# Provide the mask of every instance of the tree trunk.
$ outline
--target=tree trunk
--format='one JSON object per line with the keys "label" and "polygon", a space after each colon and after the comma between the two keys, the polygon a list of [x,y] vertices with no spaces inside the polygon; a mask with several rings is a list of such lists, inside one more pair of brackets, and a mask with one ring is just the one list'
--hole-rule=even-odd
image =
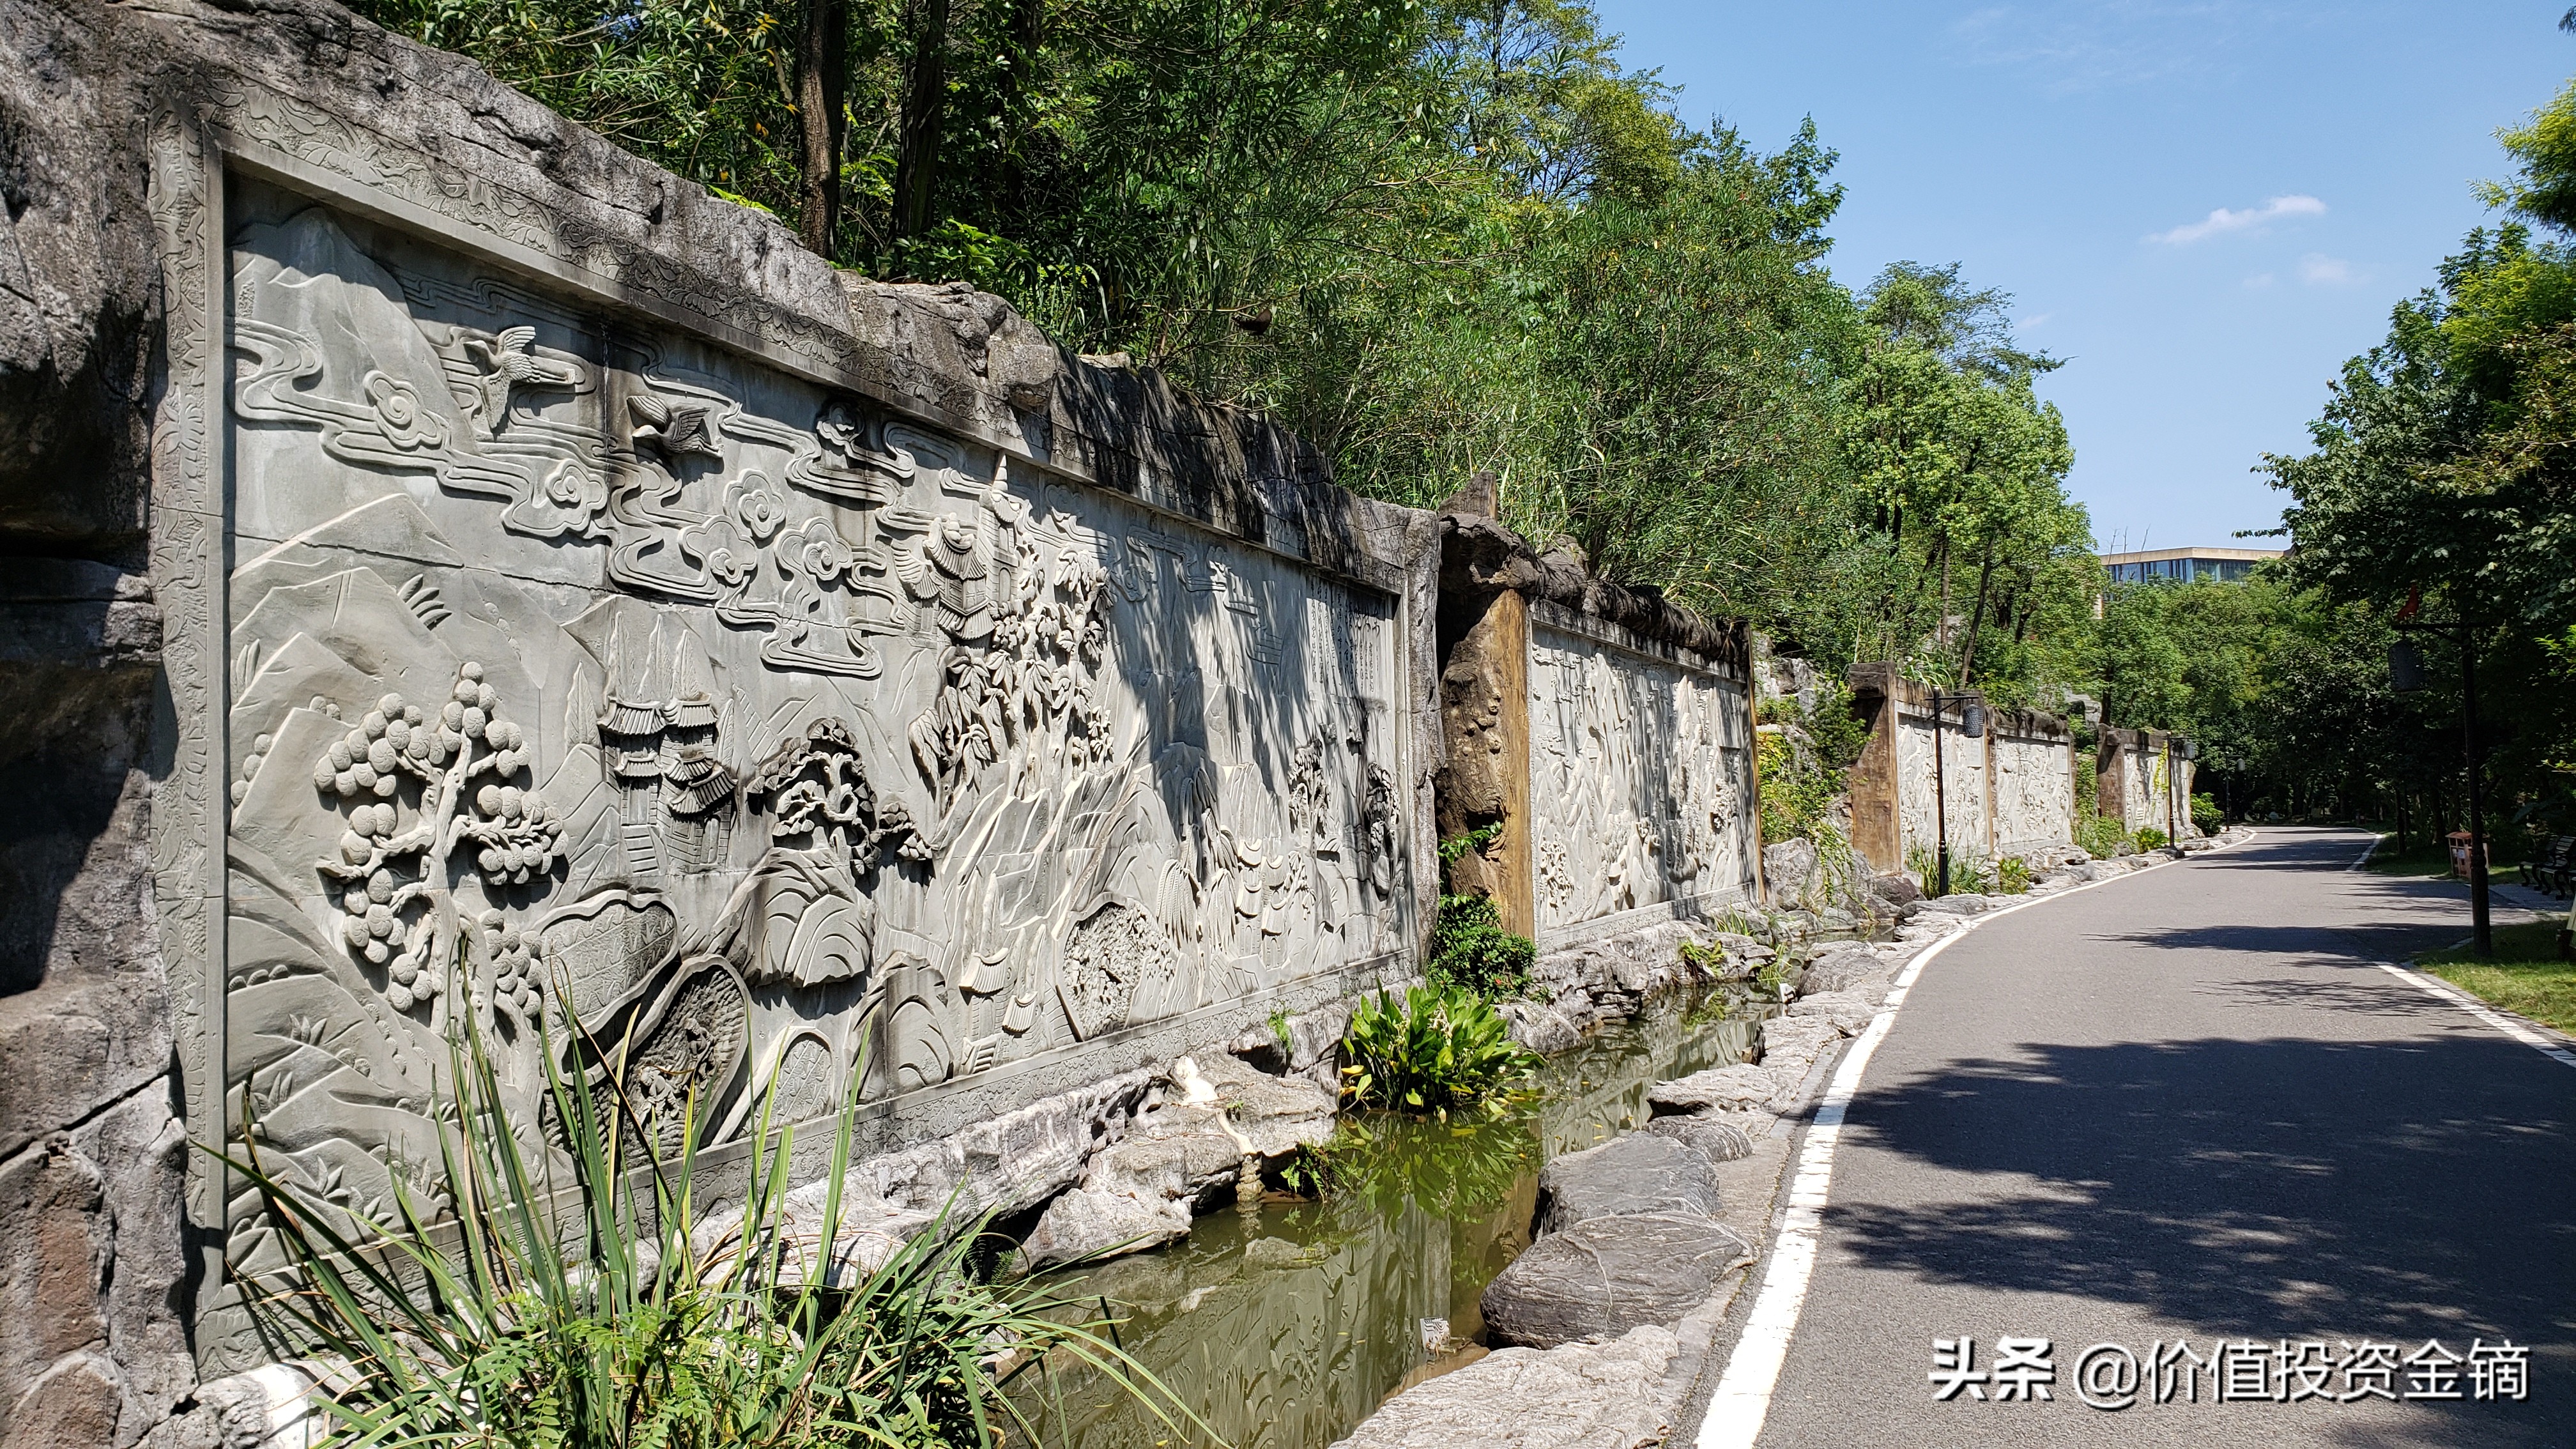
{"label": "tree trunk", "polygon": [[1976,646],[1978,633],[1983,623],[1994,566],[1993,559],[1993,544],[1989,542],[1982,557],[1976,600],[1965,638],[1959,673],[1959,687],[1964,690],[1969,687],[1970,671]]}
{"label": "tree trunk", "polygon": [[949,0],[915,0],[914,47],[903,90],[890,235],[897,242],[917,237],[930,230],[946,97],[945,54],[950,8]]}
{"label": "tree trunk", "polygon": [[807,248],[829,260],[835,257],[841,214],[840,161],[845,120],[847,47],[847,0],[805,0],[798,42],[799,157],[802,174],[800,233]]}
{"label": "tree trunk", "polygon": [[1046,0],[1014,0],[1007,32],[1008,62],[1003,70],[1001,94],[996,98],[996,113],[1001,121],[1002,167],[1001,201],[1013,226],[1023,214],[1026,203],[1026,177],[1021,141],[1027,130],[1026,115],[1029,99],[1036,87],[1038,57],[1045,40]]}

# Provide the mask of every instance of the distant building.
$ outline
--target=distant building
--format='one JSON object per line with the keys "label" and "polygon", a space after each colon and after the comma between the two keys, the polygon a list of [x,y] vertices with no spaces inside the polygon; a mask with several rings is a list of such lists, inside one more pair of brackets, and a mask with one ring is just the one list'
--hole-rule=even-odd
{"label": "distant building", "polygon": [[2234,582],[2244,580],[2258,563],[2281,557],[2284,550],[2225,548],[2181,548],[2104,554],[2102,560],[2109,582],[2193,581]]}

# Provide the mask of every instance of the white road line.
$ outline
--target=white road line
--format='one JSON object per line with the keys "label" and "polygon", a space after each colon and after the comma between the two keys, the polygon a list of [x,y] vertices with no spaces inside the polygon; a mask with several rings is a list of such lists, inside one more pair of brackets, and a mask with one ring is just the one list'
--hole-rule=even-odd
{"label": "white road line", "polygon": [[2376,966],[2419,990],[2466,1011],[2484,1023],[2572,1068],[2576,1068],[2576,1054],[2524,1024],[2491,1009],[2473,996],[2437,978],[2393,963],[2373,962]]}
{"label": "white road line", "polygon": [[2356,859],[2344,869],[2348,872],[2358,871],[2364,868],[2379,846],[2388,838],[2384,835],[2377,835]]}
{"label": "white road line", "polygon": [[[1962,929],[1940,939],[1915,956],[1894,982],[1890,993],[1833,1075],[1802,1145],[1783,1225],[1773,1241],[1763,1283],[1697,1434],[1697,1449],[1749,1449],[1759,1437],[1809,1286],[1819,1245],[1822,1213],[1828,1202],[1834,1154],[1841,1130],[1865,1069],[1922,969],[1951,944],[1991,919],[2143,874],[2135,871],[1969,918]],[[2200,854],[2214,854],[2246,842],[2242,840]]]}

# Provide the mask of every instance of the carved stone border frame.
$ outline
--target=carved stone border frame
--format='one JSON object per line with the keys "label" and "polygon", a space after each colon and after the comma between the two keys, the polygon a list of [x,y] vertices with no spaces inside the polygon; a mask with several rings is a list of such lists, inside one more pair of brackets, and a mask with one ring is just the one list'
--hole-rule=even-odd
{"label": "carved stone border frame", "polygon": [[[222,157],[201,129],[173,112],[156,117],[150,135],[149,208],[154,222],[163,279],[164,363],[151,440],[149,571],[164,623],[164,692],[156,712],[156,753],[168,762],[154,794],[151,823],[156,924],[170,992],[182,1105],[192,1136],[220,1144],[225,1097],[225,844],[227,831],[224,703],[229,697],[226,669],[226,461],[222,456],[224,274]],[[226,1183],[220,1165],[200,1152],[189,1157],[185,1214],[200,1254],[200,1295],[221,1279]]]}

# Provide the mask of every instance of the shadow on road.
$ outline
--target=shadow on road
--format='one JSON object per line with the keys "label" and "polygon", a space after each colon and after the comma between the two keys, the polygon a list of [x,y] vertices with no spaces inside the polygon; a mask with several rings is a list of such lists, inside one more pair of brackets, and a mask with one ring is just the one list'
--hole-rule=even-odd
{"label": "shadow on road", "polygon": [[[2206,1333],[2255,1338],[2446,1340],[2458,1351],[2475,1335],[2533,1345],[2533,1403],[2474,1406],[2481,1443],[2576,1422],[2576,1079],[2527,1048],[2489,1033],[2368,1042],[2208,1039],[2093,1047],[2035,1046],[2017,1060],[1975,1060],[1870,1092],[1847,1129],[1869,1146],[2012,1184],[2008,1194],[1905,1210],[1863,1205],[1828,1209],[1847,1246],[1871,1266],[1947,1282],[2076,1295],[2137,1305]],[[2271,928],[2209,928],[2174,944],[2261,950]]]}

